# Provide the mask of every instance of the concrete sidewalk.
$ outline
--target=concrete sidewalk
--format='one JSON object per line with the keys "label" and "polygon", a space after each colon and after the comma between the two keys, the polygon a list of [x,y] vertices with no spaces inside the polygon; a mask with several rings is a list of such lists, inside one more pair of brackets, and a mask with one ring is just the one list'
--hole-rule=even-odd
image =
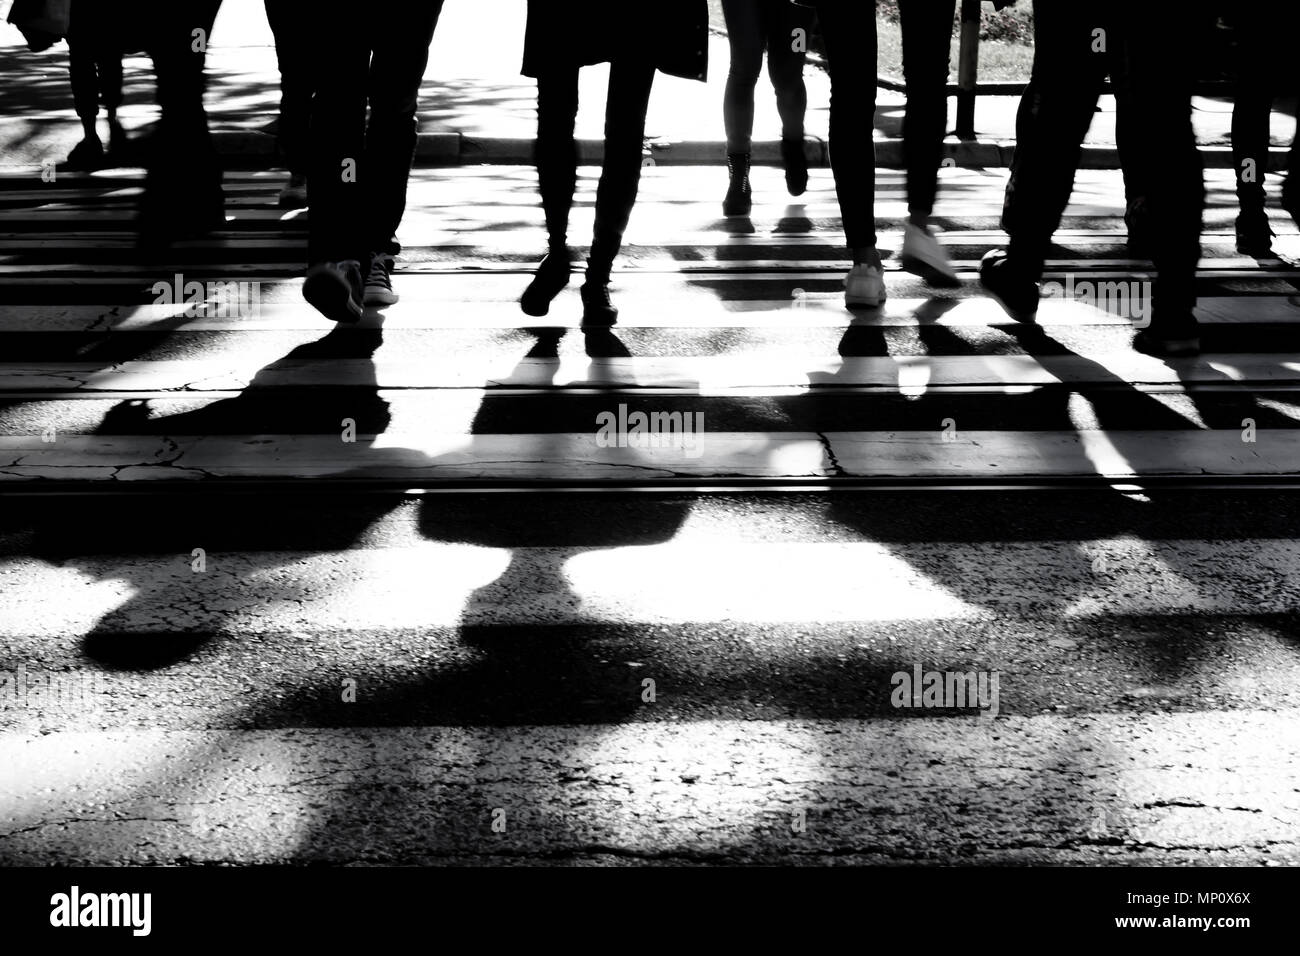
{"label": "concrete sidewalk", "polygon": [[[435,37],[421,95],[419,163],[529,163],[536,124],[534,81],[520,75],[526,0],[449,0]],[[278,108],[278,75],[272,38],[260,0],[225,0],[214,33],[208,61],[210,84],[208,107],[219,149],[236,164],[265,165],[274,161],[274,122]],[[67,78],[67,48],[63,43],[40,55],[27,52],[16,29],[0,25],[0,65],[7,76],[23,78],[0,89],[0,166],[32,166],[61,161],[80,137]],[[721,108],[730,53],[724,36],[711,37],[709,81],[705,84],[660,75],[652,99],[647,131],[656,163],[721,163],[725,158]],[[962,167],[1006,167],[1014,150],[1014,121],[1018,95],[986,95],[977,103],[975,142],[948,137],[948,155]],[[1194,116],[1207,167],[1229,167],[1230,102],[1197,97]],[[600,155],[607,67],[583,70],[578,132],[584,157],[595,161]],[[154,120],[152,65],[139,53],[127,58],[126,102],[120,114],[129,131]],[[880,89],[876,114],[878,165],[902,166],[901,132],[904,98],[897,90]],[[821,68],[807,69],[809,156],[825,165],[830,83]],[[1084,167],[1116,168],[1114,98],[1105,97],[1085,143]],[[754,154],[756,163],[777,163],[780,131],[770,84],[764,76],[758,87]],[[1293,115],[1273,113],[1274,168],[1278,168],[1296,127]],[[950,99],[949,128],[955,127],[955,101]]]}

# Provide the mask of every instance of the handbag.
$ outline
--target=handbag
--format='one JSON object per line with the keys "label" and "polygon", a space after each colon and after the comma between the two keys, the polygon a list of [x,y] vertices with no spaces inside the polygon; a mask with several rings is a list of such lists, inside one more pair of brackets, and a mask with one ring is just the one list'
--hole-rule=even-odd
{"label": "handbag", "polygon": [[71,0],[14,0],[7,19],[23,34],[30,50],[37,52],[47,49],[59,40],[67,36],[69,25]]}

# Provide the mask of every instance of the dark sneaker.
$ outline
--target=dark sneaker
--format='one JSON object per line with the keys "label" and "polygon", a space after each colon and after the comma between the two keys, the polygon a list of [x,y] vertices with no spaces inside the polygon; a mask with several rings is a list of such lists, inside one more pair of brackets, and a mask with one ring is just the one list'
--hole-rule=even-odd
{"label": "dark sneaker", "polygon": [[338,262],[321,262],[309,268],[303,286],[303,297],[327,318],[339,323],[355,323],[361,318],[363,311],[363,289],[359,262],[354,259]]}
{"label": "dark sneaker", "polygon": [[556,248],[547,253],[539,265],[532,280],[526,288],[519,301],[521,310],[529,316],[539,317],[547,315],[550,304],[560,291],[569,284],[571,272],[571,259],[567,249],[563,250]]}
{"label": "dark sneaker", "polygon": [[749,179],[749,154],[728,154],[729,187],[724,199],[723,208],[724,215],[730,217],[748,216],[752,209],[752,189]]}
{"label": "dark sneaker", "polygon": [[365,305],[390,305],[398,302],[399,296],[393,291],[391,275],[394,264],[393,256],[382,253],[371,253],[369,267],[364,284],[363,301]]}
{"label": "dark sneaker", "polygon": [[806,190],[808,182],[808,166],[802,138],[782,138],[781,143],[781,151],[786,183],[789,194],[796,197],[802,195]]}
{"label": "dark sneaker", "polygon": [[981,260],[980,277],[982,286],[995,297],[1012,318],[1018,321],[1032,322],[1036,315],[1039,303],[1039,288],[1037,283],[1016,270],[1010,261],[1005,250],[991,250]]}
{"label": "dark sneaker", "polygon": [[1171,333],[1153,328],[1142,329],[1135,334],[1133,346],[1136,351],[1153,357],[1162,358],[1194,357],[1200,353],[1200,340],[1194,325],[1188,330]]}
{"label": "dark sneaker", "polygon": [[308,201],[307,177],[301,174],[292,174],[289,182],[280,192],[278,196],[278,204],[281,208],[292,209],[307,208]]}
{"label": "dark sneaker", "polygon": [[579,288],[583,307],[581,328],[609,328],[617,322],[618,311],[611,302],[608,284],[588,280]]}
{"label": "dark sneaker", "polygon": [[1236,248],[1240,254],[1254,258],[1270,258],[1274,255],[1271,244],[1272,232],[1266,212],[1263,208],[1241,209],[1236,221]]}

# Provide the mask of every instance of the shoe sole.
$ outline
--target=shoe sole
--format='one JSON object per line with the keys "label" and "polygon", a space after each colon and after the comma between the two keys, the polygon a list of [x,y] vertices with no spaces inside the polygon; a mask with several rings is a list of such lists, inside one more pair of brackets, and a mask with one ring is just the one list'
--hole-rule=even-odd
{"label": "shoe sole", "polygon": [[386,290],[378,290],[376,291],[366,290],[363,297],[363,301],[365,305],[391,305],[399,302],[400,296],[394,292]]}
{"label": "shoe sole", "polygon": [[961,281],[956,274],[947,273],[916,257],[903,255],[900,259],[900,267],[904,270],[921,278],[930,286],[941,288],[955,288],[961,286]]}
{"label": "shoe sole", "polygon": [[303,283],[303,298],[329,320],[344,324],[356,323],[362,316],[362,308],[351,296],[346,284],[324,275],[309,278]]}
{"label": "shoe sole", "polygon": [[887,295],[882,295],[871,299],[865,298],[851,298],[846,293],[845,300],[846,307],[851,309],[858,308],[878,308],[882,307],[887,299]]}

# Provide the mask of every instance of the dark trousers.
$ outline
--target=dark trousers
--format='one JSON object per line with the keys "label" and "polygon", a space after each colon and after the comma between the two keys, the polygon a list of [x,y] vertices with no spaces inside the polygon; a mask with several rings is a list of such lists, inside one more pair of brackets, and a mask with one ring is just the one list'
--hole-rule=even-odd
{"label": "dark trousers", "polygon": [[209,134],[204,104],[206,47],[222,0],[143,0],[139,20],[146,34],[146,48],[154,62],[160,113],[140,211],[140,227],[143,234],[157,234],[169,238],[217,226],[223,212],[222,169]]}
{"label": "dark trousers", "polygon": [[[1233,8],[1236,43],[1234,98],[1231,132],[1237,193],[1240,209],[1262,209],[1265,204],[1265,177],[1269,160],[1271,110],[1275,95],[1300,93],[1298,73],[1289,65],[1300,24],[1300,13],[1293,4],[1265,2],[1261,0],[1237,0]],[[1300,139],[1299,135],[1293,143],[1288,160],[1288,183],[1300,183],[1291,177],[1300,167]]]}
{"label": "dark trousers", "polygon": [[1118,108],[1128,139],[1123,157],[1136,181],[1143,183],[1152,225],[1152,258],[1158,275],[1153,287],[1153,322],[1180,321],[1195,305],[1195,272],[1199,257],[1204,185],[1190,114],[1196,33],[1202,26],[1194,4],[1176,8],[1143,0],[1112,0],[1083,4],[1035,0],[1035,51],[1032,73],[1017,114],[1017,144],[1006,193],[1002,225],[1010,236],[1009,257],[1013,266],[1035,280],[1040,278],[1050,243],[1072,193],[1082,142],[1088,130],[1106,73],[1115,81]]}
{"label": "dark trousers", "polygon": [[[595,281],[606,281],[621,244],[639,188],[646,113],[655,73],[653,64],[634,59],[622,59],[611,63],[605,117],[603,166],[597,190],[595,226],[587,275]],[[538,129],[535,152],[542,201],[551,248],[559,248],[567,243],[568,222],[575,191],[578,159],[574,134],[578,104],[578,65],[549,68],[538,75]]]}
{"label": "dark trousers", "polygon": [[876,67],[877,54],[875,4],[857,0],[821,0],[816,5],[825,44],[831,85],[829,136],[830,159],[848,247],[852,250],[874,248],[876,244],[874,206],[875,158],[873,134],[877,76]]}
{"label": "dark trousers", "polygon": [[812,11],[783,0],[722,0],[730,48],[730,65],[724,95],[724,120],[728,153],[750,153],[754,117],[754,95],[766,48],[769,76],[774,88],[784,138],[802,139],[807,102],[803,73],[805,54],[796,42],[795,31],[802,30],[805,42],[812,25]]}
{"label": "dark trousers", "polygon": [[417,143],[416,101],[443,0],[428,0],[386,8],[381,22],[319,17],[313,51],[314,96],[311,100],[309,178],[311,209],[309,220],[309,262],[359,260],[365,270],[370,252],[396,254],[401,250],[394,237],[405,210],[408,179]]}
{"label": "dark trousers", "polygon": [[310,34],[306,28],[312,10],[307,0],[265,0],[267,19],[273,34],[280,79],[280,110],[277,130],[278,147],[286,167],[294,174],[305,175],[308,167],[310,114],[314,83]]}
{"label": "dark trousers", "polygon": [[909,214],[926,217],[932,213],[936,195],[938,169],[942,160],[943,142],[947,127],[947,86],[951,40],[957,0],[899,0],[902,41],[903,70],[906,89],[906,103],[903,125],[903,133]]}
{"label": "dark trousers", "polygon": [[110,112],[116,111],[122,101],[123,77],[123,52],[116,22],[119,14],[96,0],[76,0],[71,9],[68,36],[70,81],[76,113],[83,120],[93,120],[98,114],[100,103]]}

